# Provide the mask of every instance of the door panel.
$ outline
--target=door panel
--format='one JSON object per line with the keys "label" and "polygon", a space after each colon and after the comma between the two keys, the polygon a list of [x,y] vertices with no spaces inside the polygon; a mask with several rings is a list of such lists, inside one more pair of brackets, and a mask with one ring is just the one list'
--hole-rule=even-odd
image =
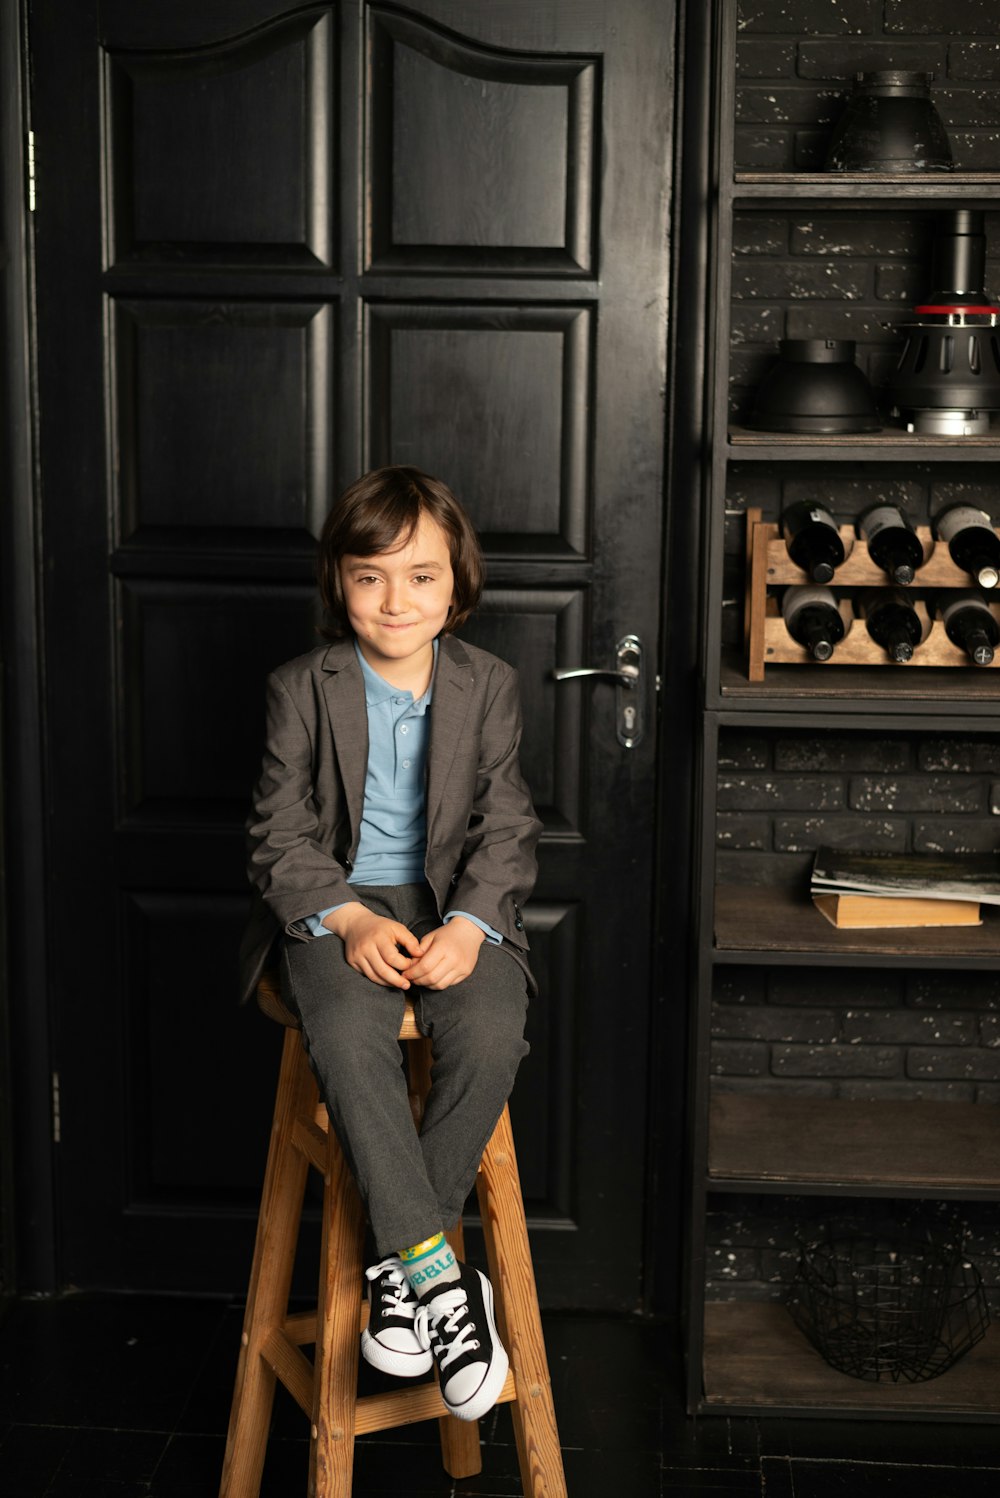
{"label": "door panel", "polygon": [[[514,271],[521,274],[588,274],[592,268],[592,181],[596,154],[595,125],[596,59],[559,56],[558,52],[515,55],[507,46],[481,45],[417,17],[373,5],[368,22],[371,52],[369,185],[373,191],[368,269]],[[466,13],[465,23],[487,19]]]}
{"label": "door panel", "polygon": [[[235,0],[226,8],[32,0],[34,125],[46,171],[35,216],[46,599],[54,1050],[62,1087],[61,1278],[77,1284],[239,1291],[247,1270],[277,1062],[277,1034],[255,1011],[235,1008],[235,954],[246,901],[242,825],[260,757],[265,673],[315,643],[314,546],[332,494],[369,466],[412,461],[445,478],[465,500],[487,549],[489,590],[465,636],[519,666],[525,710],[524,767],[544,823],[539,888],[526,916],[541,993],[528,1020],[531,1046],[512,1105],[539,1284],[548,1304],[630,1307],[638,1300],[643,1206],[655,747],[652,687],[660,596],[673,12],[669,4],[430,0],[412,8]],[[612,666],[615,640],[633,630],[647,643],[646,738],[633,750],[617,742],[613,684],[552,679],[555,666]],[[606,1262],[609,1223],[619,1246]]]}
{"label": "door panel", "polygon": [[113,464],[119,475],[121,544],[185,544],[197,539],[189,532],[249,530],[262,545],[269,530],[299,530],[300,545],[320,526],[327,509],[333,452],[328,393],[335,373],[335,303],[276,301],[172,301],[111,298],[109,306],[116,363]]}
{"label": "door panel", "polygon": [[[157,53],[132,53],[107,46],[101,53],[108,155],[109,265],[138,261],[332,267],[337,228],[329,209],[337,201],[331,174],[335,167],[336,111],[334,14],[326,9],[318,15],[286,19],[234,39]],[[192,41],[203,30],[199,24],[188,33]]]}

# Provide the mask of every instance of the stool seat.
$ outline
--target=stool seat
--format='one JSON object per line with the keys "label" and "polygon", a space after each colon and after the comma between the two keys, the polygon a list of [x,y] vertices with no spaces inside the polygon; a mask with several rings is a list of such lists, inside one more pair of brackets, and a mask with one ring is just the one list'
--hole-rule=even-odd
{"label": "stool seat", "polygon": [[[280,1379],[311,1422],[307,1498],[350,1498],[355,1435],[434,1418],[439,1420],[443,1465],[452,1478],[470,1477],[482,1471],[478,1423],[459,1420],[448,1413],[436,1382],[398,1381],[398,1389],[357,1397],[359,1339],[369,1308],[361,1296],[365,1223],[361,1201],[310,1070],[296,1015],[285,1005],[276,973],[265,973],[256,995],[262,1011],[285,1028],[285,1038],[219,1498],[259,1498],[275,1384]],[[510,1403],[525,1498],[566,1498],[566,1489],[509,1116],[506,1106],[484,1152],[477,1177],[477,1193],[499,1333],[510,1358],[510,1371],[496,1403]],[[323,1176],[324,1194],[320,1280],[316,1310],[289,1315],[288,1305],[308,1167]],[[431,1044],[419,1029],[408,999],[398,1038],[407,1043],[410,1105],[418,1129],[431,1080]],[[462,1222],[446,1234],[456,1257],[464,1258]],[[301,1349],[312,1345],[312,1362]]]}

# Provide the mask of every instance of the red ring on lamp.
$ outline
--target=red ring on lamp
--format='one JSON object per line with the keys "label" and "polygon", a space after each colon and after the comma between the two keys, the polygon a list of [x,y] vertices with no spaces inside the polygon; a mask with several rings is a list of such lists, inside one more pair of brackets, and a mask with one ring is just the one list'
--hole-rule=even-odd
{"label": "red ring on lamp", "polygon": [[1000,307],[989,305],[979,305],[962,304],[958,305],[918,305],[912,309],[916,314],[946,315],[963,313],[982,314],[995,314],[1000,313]]}

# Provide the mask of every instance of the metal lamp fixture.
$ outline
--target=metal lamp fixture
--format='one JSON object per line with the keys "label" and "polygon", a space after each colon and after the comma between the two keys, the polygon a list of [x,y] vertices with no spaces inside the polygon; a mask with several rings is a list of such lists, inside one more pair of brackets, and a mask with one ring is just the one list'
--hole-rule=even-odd
{"label": "metal lamp fixture", "polygon": [[986,247],[983,212],[962,209],[943,214],[934,241],[933,292],[913,309],[918,321],[903,325],[908,339],[888,387],[895,414],[908,414],[907,429],[912,432],[966,436],[990,431],[989,412],[1000,409],[1000,335],[996,327],[1000,308],[991,303],[984,289]]}
{"label": "metal lamp fixture", "polygon": [[825,166],[828,171],[902,173],[951,170],[952,154],[945,128],[930,97],[931,74],[893,70],[858,73],[846,109],[831,138]]}
{"label": "metal lamp fixture", "polygon": [[855,340],[813,339],[781,339],[779,359],[765,375],[758,388],[749,424],[757,429],[804,434],[834,434],[876,431],[881,427],[873,392],[865,374],[854,364]]}

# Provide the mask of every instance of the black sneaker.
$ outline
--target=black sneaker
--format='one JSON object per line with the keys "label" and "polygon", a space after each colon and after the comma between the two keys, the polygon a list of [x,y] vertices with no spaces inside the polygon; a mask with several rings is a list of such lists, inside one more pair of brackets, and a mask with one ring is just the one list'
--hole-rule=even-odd
{"label": "black sneaker", "polygon": [[390,1257],[366,1270],[369,1317],[368,1324],[362,1335],[362,1354],[367,1362],[381,1371],[400,1377],[416,1377],[429,1371],[433,1361],[430,1351],[417,1337],[415,1329],[415,1314],[418,1302],[398,1257]]}
{"label": "black sneaker", "polygon": [[499,1340],[494,1318],[493,1290],[489,1280],[476,1268],[461,1264],[460,1281],[443,1284],[420,1299],[416,1314],[416,1331],[422,1345],[431,1349],[438,1368],[441,1393],[449,1412],[462,1419],[477,1420],[493,1407],[503,1387],[509,1366],[507,1355]]}

